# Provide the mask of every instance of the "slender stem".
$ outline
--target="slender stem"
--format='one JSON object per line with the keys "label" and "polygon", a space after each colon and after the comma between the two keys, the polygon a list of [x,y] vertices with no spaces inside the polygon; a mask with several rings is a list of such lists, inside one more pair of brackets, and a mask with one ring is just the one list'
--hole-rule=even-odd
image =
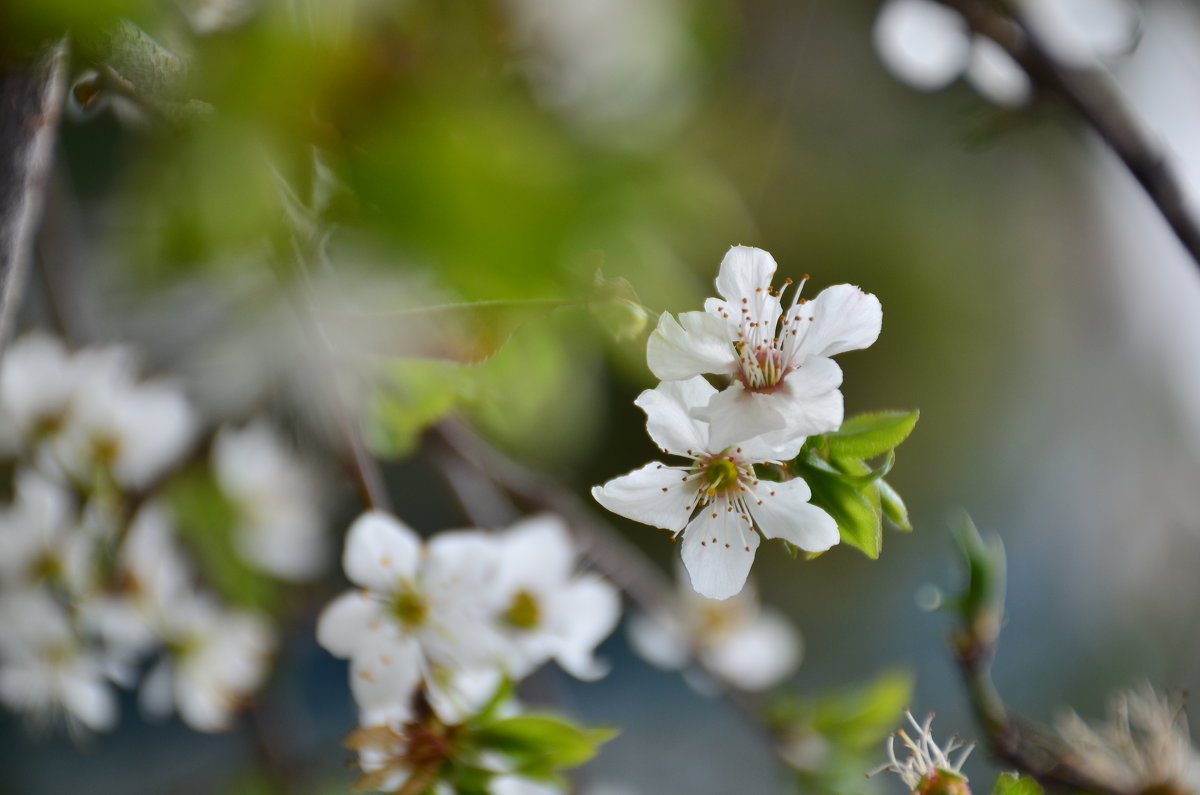
{"label": "slender stem", "polygon": [[1016,61],[1039,88],[1056,96],[1073,111],[1102,139],[1139,183],[1196,264],[1200,267],[1200,225],[1162,148],[1128,106],[1110,77],[1100,69],[1071,67],[1061,62],[1040,37],[1015,11],[999,7],[988,0],[937,0],[959,12],[973,31],[994,41]]}
{"label": "slender stem", "polygon": [[29,68],[0,72],[0,351],[5,346],[12,330],[28,276],[35,233],[41,219],[46,183],[50,173],[62,104],[65,95],[68,54],[67,39],[62,39],[47,49],[37,63]]}

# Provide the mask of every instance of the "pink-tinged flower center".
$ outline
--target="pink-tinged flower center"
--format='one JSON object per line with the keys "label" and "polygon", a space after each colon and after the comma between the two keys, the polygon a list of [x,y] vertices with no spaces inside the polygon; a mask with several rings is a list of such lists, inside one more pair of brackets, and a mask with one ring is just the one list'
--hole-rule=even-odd
{"label": "pink-tinged flower center", "polygon": [[739,360],[737,376],[747,391],[766,392],[773,391],[781,382],[790,369],[786,364],[781,350],[775,347],[760,347],[753,351],[748,344],[740,341],[734,344]]}

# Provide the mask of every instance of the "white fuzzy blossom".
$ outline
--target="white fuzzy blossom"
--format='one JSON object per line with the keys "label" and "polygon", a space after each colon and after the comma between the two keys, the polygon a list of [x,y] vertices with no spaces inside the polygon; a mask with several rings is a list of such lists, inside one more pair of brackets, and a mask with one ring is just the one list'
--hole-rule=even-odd
{"label": "white fuzzy blossom", "polygon": [[706,373],[729,377],[729,385],[690,412],[711,424],[708,442],[719,449],[760,436],[774,448],[770,457],[785,460],[796,456],[806,436],[837,430],[843,420],[842,372],[829,356],[870,346],[879,336],[883,313],[878,299],[847,283],[827,288],[811,301],[800,297],[803,283],[794,291],[789,305],[784,307],[782,294],[772,290],[771,282],[777,266],[770,254],[758,248],[734,245],[724,257],[715,284],[720,297],[706,300],[705,310],[680,314],[678,319],[664,312],[647,345],[647,361],[652,372],[662,380],[686,380]]}
{"label": "white fuzzy blossom", "polygon": [[667,381],[641,394],[635,403],[647,413],[647,431],[656,444],[668,454],[688,459],[686,464],[674,466],[655,461],[591,490],[598,503],[621,516],[683,535],[681,555],[695,591],[712,599],[725,599],[739,592],[746,580],[762,535],[769,539],[779,538],[809,552],[825,551],[840,540],[836,521],[823,510],[808,503],[812,491],[801,477],[779,482],[758,479],[754,466],[781,460],[779,444],[762,435],[740,443],[712,442],[714,433],[725,439],[728,433],[695,416],[710,407],[718,392],[700,376],[685,380]]}
{"label": "white fuzzy blossom", "polygon": [[213,444],[212,458],[215,474],[222,491],[233,504],[238,514],[234,545],[244,559],[259,569],[282,579],[294,581],[312,580],[325,566],[327,548],[323,518],[320,483],[314,473],[268,424],[260,421],[241,428],[225,427],[217,435]]}
{"label": "white fuzzy blossom", "polygon": [[1056,727],[1074,764],[1095,779],[1123,792],[1156,792],[1173,793],[1200,792],[1200,756],[1192,744],[1181,695],[1159,694],[1146,682],[1137,687],[1117,692],[1109,702],[1107,721],[1090,725],[1073,712],[1064,713],[1056,721]]}
{"label": "white fuzzy blossom", "polygon": [[738,595],[726,600],[713,600],[698,595],[681,580],[677,597],[667,610],[652,614],[634,614],[628,623],[628,635],[634,650],[651,664],[669,670],[682,669],[695,657],[709,673],[742,690],[759,691],[774,686],[794,672],[801,659],[802,643],[799,633],[781,612],[759,604],[753,584],[749,583]]}
{"label": "white fuzzy blossom", "polygon": [[322,613],[317,626],[317,639],[331,654],[351,660],[351,685],[363,726],[400,725],[411,718],[413,699],[419,688],[442,721],[461,721],[491,697],[504,674],[519,679],[552,658],[574,675],[594,679],[606,670],[592,658],[596,645],[613,630],[619,616],[619,600],[613,586],[592,575],[574,573],[576,554],[560,522],[550,517],[536,517],[498,534],[469,530],[439,533],[426,544],[396,517],[372,510],[357,519],[347,535],[342,564],[348,577],[359,589],[341,594]]}
{"label": "white fuzzy blossom", "polygon": [[[942,746],[936,742],[931,731],[933,715],[928,715],[924,723],[918,723],[909,710],[905,710],[905,715],[915,734],[911,738],[903,728],[889,736],[887,742],[888,762],[867,775],[874,775],[881,772],[892,772],[897,774],[911,791],[919,793],[931,792],[948,793],[958,792],[969,793],[969,789],[965,789],[966,778],[961,771],[962,766],[975,746],[974,742],[966,745],[957,735],[953,736]],[[902,761],[895,754],[895,740],[897,736],[901,738],[904,748],[910,755]],[[959,752],[957,758],[951,757],[955,752]]]}

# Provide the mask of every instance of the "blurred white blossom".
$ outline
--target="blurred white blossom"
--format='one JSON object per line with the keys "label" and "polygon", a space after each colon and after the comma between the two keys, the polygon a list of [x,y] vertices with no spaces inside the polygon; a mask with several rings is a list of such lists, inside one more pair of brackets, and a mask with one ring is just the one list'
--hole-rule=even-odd
{"label": "blurred white blossom", "polygon": [[508,674],[519,679],[552,658],[569,673],[583,679],[595,679],[605,674],[608,669],[593,658],[594,648],[612,632],[620,616],[620,597],[615,587],[597,575],[575,573],[577,554],[570,537],[561,520],[546,514],[520,522],[500,535],[500,561],[497,605],[503,606],[498,619],[503,633],[511,646],[507,655]]}
{"label": "blurred white blossom", "polygon": [[413,694],[422,683],[437,695],[429,699],[447,721],[480,705],[492,693],[468,686],[481,678],[470,676],[481,668],[494,668],[505,645],[492,620],[495,604],[489,600],[498,578],[499,549],[494,539],[479,531],[442,532],[425,546],[413,531],[391,515],[372,510],[359,517],[348,531],[343,558],[343,570],[357,589],[345,592],[324,609],[317,624],[317,640],[335,656],[351,659],[351,685],[364,727],[406,720]]}
{"label": "blurred white blossom", "polygon": [[752,581],[738,595],[726,600],[713,600],[698,595],[681,580],[676,600],[661,612],[653,614],[633,614],[628,625],[628,635],[634,650],[651,664],[670,670],[682,669],[695,657],[707,671],[733,686],[746,691],[764,690],[777,684],[794,672],[801,659],[802,645],[800,634],[782,613],[772,608],[760,606]]}
{"label": "blurred white blossom", "polygon": [[325,565],[327,548],[321,500],[321,484],[314,473],[268,424],[259,420],[240,429],[225,427],[217,434],[211,457],[218,483],[239,514],[235,540],[237,551],[251,564],[279,578],[297,581],[309,580],[320,574]]}

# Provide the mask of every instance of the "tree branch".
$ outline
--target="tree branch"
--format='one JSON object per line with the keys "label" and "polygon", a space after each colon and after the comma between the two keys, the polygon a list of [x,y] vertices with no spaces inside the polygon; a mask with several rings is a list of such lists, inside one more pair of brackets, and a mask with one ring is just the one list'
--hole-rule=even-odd
{"label": "tree branch", "polygon": [[66,38],[46,48],[36,65],[0,71],[0,352],[4,348],[11,333],[27,279],[35,233],[41,217],[46,183],[53,160],[54,146],[66,88],[68,49]]}
{"label": "tree branch", "polygon": [[1059,99],[1083,120],[1108,146],[1142,187],[1193,260],[1200,266],[1200,227],[1178,179],[1162,148],[1128,106],[1110,77],[1099,69],[1082,69],[1069,66],[1059,61],[1040,37],[1014,10],[1002,9],[988,0],[936,0],[960,13],[972,31],[997,43],[1022,67],[1036,86]]}

